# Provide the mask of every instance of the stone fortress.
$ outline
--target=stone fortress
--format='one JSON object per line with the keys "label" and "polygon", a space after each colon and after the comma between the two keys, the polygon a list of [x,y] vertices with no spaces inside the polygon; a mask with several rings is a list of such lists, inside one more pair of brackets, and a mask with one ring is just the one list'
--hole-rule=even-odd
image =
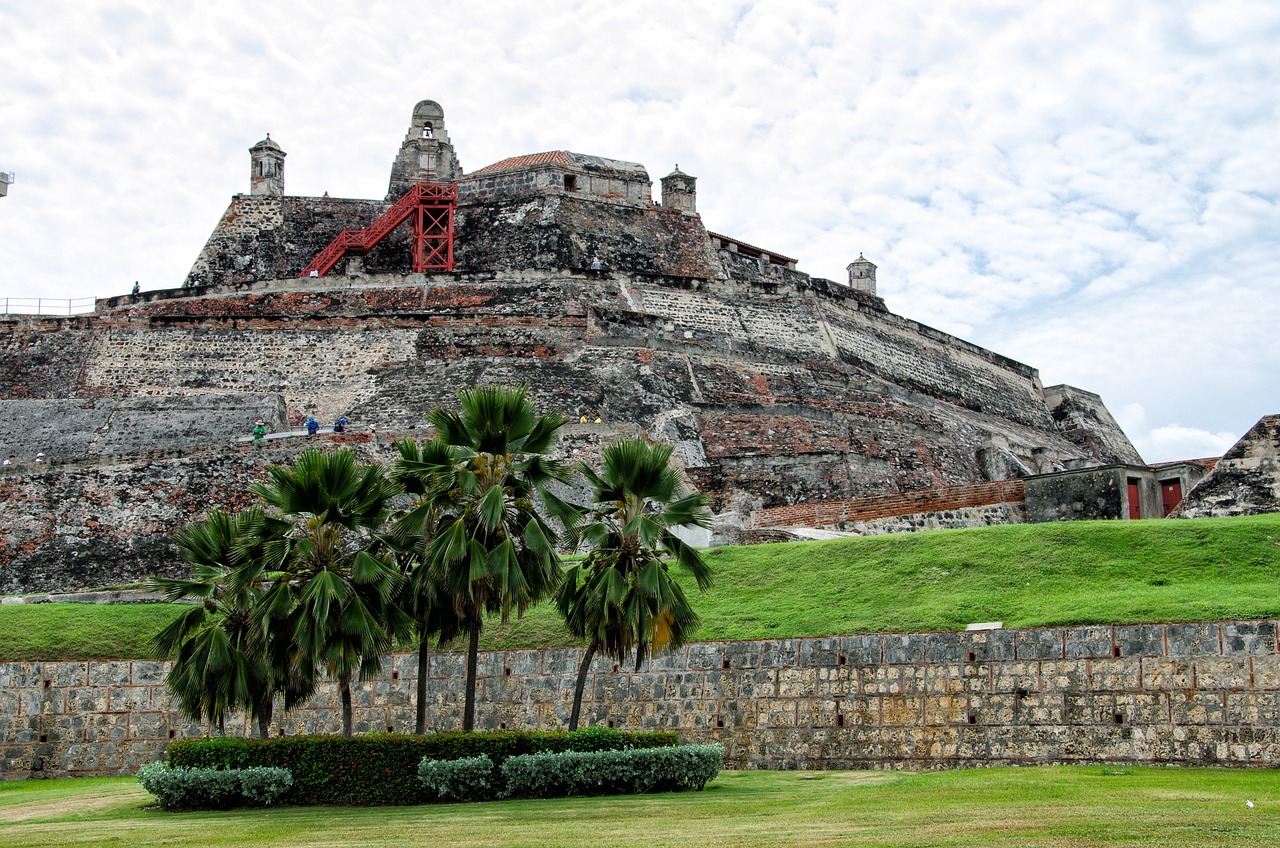
{"label": "stone fortress", "polygon": [[[437,102],[417,103],[381,201],[285,195],[285,151],[269,137],[250,148],[250,192],[235,195],[180,287],[99,300],[91,316],[0,318],[0,451],[26,460],[0,473],[0,591],[12,593],[108,585],[180,569],[168,534],[213,506],[244,507],[245,485],[269,463],[288,461],[305,439],[244,440],[258,418],[285,434],[311,413],[327,426],[346,415],[353,432],[325,438],[353,443],[369,458],[391,459],[391,437],[418,434],[431,407],[452,404],[458,388],[482,383],[529,384],[534,401],[572,417],[562,445],[567,456],[587,457],[617,435],[641,433],[672,442],[692,482],[714,498],[719,540],[791,538],[801,526],[875,532],[1080,517],[1154,517],[1175,509],[1220,513],[1275,508],[1275,421],[1259,423],[1260,435],[1214,498],[1196,500],[1192,490],[1213,482],[1212,460],[1147,467],[1096,395],[1071,386],[1042,387],[1035,369],[888,311],[877,293],[876,265],[859,255],[841,282],[808,276],[791,257],[707,230],[697,210],[697,179],[677,169],[662,178],[658,201],[643,165],[560,150],[512,157],[468,173],[463,169]],[[442,189],[437,199],[417,200],[424,184]]]}
{"label": "stone fortress", "polygon": [[[425,413],[469,384],[529,383],[534,401],[572,416],[561,444],[566,457],[589,458],[610,438],[641,433],[673,442],[692,481],[714,497],[720,539],[788,538],[809,527],[878,532],[1068,518],[1228,514],[1280,510],[1280,416],[1267,416],[1222,459],[1146,466],[1096,395],[1070,386],[1042,387],[1035,369],[890,312],[877,294],[876,265],[859,255],[840,283],[803,274],[793,258],[705,229],[697,210],[696,178],[677,169],[662,179],[658,203],[643,165],[562,151],[519,156],[465,173],[436,102],[417,104],[382,201],[286,196],[283,149],[268,137],[250,149],[250,192],[234,197],[181,287],[99,300],[92,316],[0,317],[0,452],[22,458],[0,471],[0,592],[36,592],[109,585],[182,570],[168,536],[212,507],[247,507],[247,484],[309,443],[291,435],[305,416],[351,419],[351,432],[323,437],[388,462],[393,436],[421,436]],[[921,768],[981,764],[1103,761],[1266,766],[1280,756],[1280,624],[1268,621],[1068,627],[695,643],[630,672],[598,659],[584,703],[588,723],[677,730],[687,741],[723,741],[731,767]],[[168,662],[0,662],[0,778],[129,772],[158,757],[170,741],[206,733],[177,714],[164,682]],[[564,727],[580,648],[484,652],[478,722],[483,728]],[[457,727],[462,655],[437,651],[422,670],[410,654],[390,657],[383,676],[355,687],[357,732],[408,730],[412,683],[430,677],[432,728]],[[271,733],[334,732],[340,713],[333,683],[308,706],[280,719]],[[274,432],[260,443],[246,438],[258,418]],[[251,733],[243,719],[227,732]]]}

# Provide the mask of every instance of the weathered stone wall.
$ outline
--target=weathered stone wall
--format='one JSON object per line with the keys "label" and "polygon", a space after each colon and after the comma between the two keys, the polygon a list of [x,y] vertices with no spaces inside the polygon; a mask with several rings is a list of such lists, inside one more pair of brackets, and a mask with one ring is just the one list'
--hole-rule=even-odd
{"label": "weathered stone wall", "polygon": [[1280,415],[1269,415],[1264,417],[1219,460],[1214,469],[1185,495],[1180,514],[1187,518],[1280,512]]}
{"label": "weathered stone wall", "polygon": [[[281,426],[314,413],[325,425],[345,415],[357,430],[416,435],[435,406],[453,406],[457,389],[484,383],[528,384],[537,404],[671,441],[695,485],[711,495],[716,509],[747,513],[756,508],[977,484],[1048,463],[1099,461],[1062,435],[1048,414],[1034,370],[884,311],[875,299],[849,295],[847,289],[783,284],[798,272],[772,266],[768,281],[592,273],[583,270],[478,272],[447,275],[354,275],[311,281],[294,278],[103,301],[99,314],[72,322],[1,322],[16,360],[33,367],[7,371],[4,398],[61,400],[69,414],[56,419],[32,405],[8,429],[29,435],[54,459],[74,462],[109,449],[131,457],[162,446],[198,448],[227,441],[181,423],[217,407],[225,426],[245,431],[256,416]],[[76,552],[82,563],[135,559],[95,579],[82,567],[68,586],[5,580],[11,592],[98,585],[146,570],[136,556],[160,553],[123,538],[86,560],[95,538],[78,519],[62,530],[40,516],[65,513],[17,493],[0,561],[5,574],[53,574],[53,554]],[[186,490],[163,478],[175,464],[130,470],[130,480],[146,491]],[[41,478],[50,497],[83,498],[77,471],[64,486],[51,468]],[[130,504],[112,520],[117,533],[156,534]],[[665,217],[701,228],[696,219],[661,209],[612,209],[612,214]],[[990,512],[945,516],[946,526],[1005,519]],[[7,551],[33,558],[41,548],[39,568],[9,565]],[[71,356],[71,366],[55,364],[55,353]],[[601,205],[577,202],[594,215]]]}
{"label": "weathered stone wall", "polygon": [[[588,680],[583,722],[632,729],[674,729],[686,740],[724,743],[728,765],[740,768],[927,768],[1016,764],[1113,762],[1272,767],[1280,758],[1280,657],[1274,620],[878,635],[696,644],[657,658],[638,673],[598,660]],[[160,756],[168,742],[206,732],[177,715],[163,681],[168,665],[157,661],[0,663],[0,777],[127,773]],[[568,718],[579,649],[483,653],[479,660],[478,728],[562,728]],[[358,732],[410,731],[417,657],[401,654],[389,657],[382,678],[355,686],[355,718]],[[460,727],[463,655],[437,652],[429,659],[429,729],[448,730]],[[341,706],[331,683],[307,707],[290,714],[271,733],[338,732]],[[228,722],[228,733],[246,736],[253,731],[242,716]]]}
{"label": "weathered stone wall", "polygon": [[178,448],[202,449],[212,445],[226,445],[251,432],[257,419],[263,419],[275,432],[287,428],[283,399],[277,394],[200,394],[184,396],[179,404],[163,398],[141,397],[128,398],[11,400],[0,401],[0,456],[16,455],[20,461],[30,461],[39,450],[45,453],[49,461],[115,454],[139,455]]}
{"label": "weathered stone wall", "polygon": [[[901,532],[897,529],[933,529],[950,526],[968,527],[989,524],[1018,523],[1024,494],[1024,482],[1019,479],[963,486],[937,487],[920,491],[889,493],[853,499],[835,499],[759,509],[752,516],[752,526],[759,528],[788,526],[829,527],[887,532]],[[991,520],[977,520],[977,516],[991,516]],[[902,522],[887,521],[894,518],[910,519]]]}
{"label": "weathered stone wall", "polygon": [[[304,438],[244,444],[238,447],[172,455],[158,453],[126,459],[112,458],[43,465],[26,463],[0,470],[0,591],[6,594],[99,587],[139,581],[154,575],[185,576],[188,570],[170,541],[171,534],[215,507],[233,511],[252,505],[248,484],[264,477],[267,464],[287,462],[309,442]],[[391,459],[390,443],[373,444],[365,434],[353,434],[345,437],[327,436],[325,444],[355,444],[367,458]]]}

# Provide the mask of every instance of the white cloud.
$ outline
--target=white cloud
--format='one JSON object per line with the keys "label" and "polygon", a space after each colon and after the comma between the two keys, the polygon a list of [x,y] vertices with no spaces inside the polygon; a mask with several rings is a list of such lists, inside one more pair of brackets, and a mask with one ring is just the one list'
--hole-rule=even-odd
{"label": "white cloud", "polygon": [[287,150],[286,187],[291,194],[380,197],[413,104],[426,96],[442,102],[463,165],[470,170],[518,153],[563,148],[644,162],[656,179],[676,163],[699,178],[699,207],[709,227],[799,258],[803,271],[838,279],[860,250],[879,265],[880,290],[894,310],[1036,365],[1047,383],[1071,382],[1148,411],[1150,450],[1177,443],[1167,427],[1239,435],[1263,413],[1280,411],[1275,283],[1280,264],[1280,165],[1271,151],[1280,130],[1273,94],[1280,85],[1280,4],[1240,0],[1181,2],[863,4],[800,2],[620,4],[603,0],[432,4],[417,13],[402,4],[221,2],[189,5],[127,0],[97,7],[57,0],[36,5],[0,0],[0,28],[10,36],[1,55],[0,168],[18,171],[18,182],[0,203],[0,297],[101,295],[180,281],[233,193],[247,190],[247,148],[269,131]]}

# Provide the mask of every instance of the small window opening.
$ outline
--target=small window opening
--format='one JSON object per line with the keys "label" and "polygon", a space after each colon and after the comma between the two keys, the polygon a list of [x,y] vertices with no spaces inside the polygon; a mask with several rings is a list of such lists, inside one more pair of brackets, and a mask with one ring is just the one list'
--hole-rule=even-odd
{"label": "small window opening", "polygon": [[283,727],[281,727],[278,734],[281,738],[285,736],[285,731]]}
{"label": "small window opening", "polygon": [[1124,715],[1118,712],[1113,714],[1113,719],[1114,723],[1118,725],[1124,723]]}
{"label": "small window opening", "polygon": [[967,652],[967,662],[975,662],[977,658],[975,651],[971,650]]}
{"label": "small window opening", "polygon": [[722,659],[722,669],[731,669],[731,662],[728,658]]}
{"label": "small window opening", "polygon": [[433,129],[431,124],[429,123],[423,125],[422,132],[422,139],[431,139],[433,136]]}
{"label": "small window opening", "polygon": [[839,666],[843,666],[847,664],[847,658],[844,654],[839,654],[837,659],[837,663]]}
{"label": "small window opening", "polygon": [[613,664],[613,672],[616,673],[619,671],[619,666],[617,663]]}
{"label": "small window opening", "polygon": [[505,667],[504,670],[504,675],[507,676],[511,676],[513,670],[509,667]]}
{"label": "small window opening", "polygon": [[1118,658],[1122,656],[1122,648],[1118,645],[1114,645],[1112,651],[1112,657]]}
{"label": "small window opening", "polygon": [[387,732],[390,733],[394,732],[394,728],[393,725],[387,725],[386,728]]}
{"label": "small window opening", "polygon": [[168,738],[172,739],[176,738],[176,731],[172,729],[171,728],[168,732]]}
{"label": "small window opening", "polygon": [[43,733],[39,735],[39,742],[44,743],[48,741],[48,735]]}
{"label": "small window opening", "polygon": [[836,727],[844,727],[844,716],[838,712],[836,715]]}
{"label": "small window opening", "polygon": [[722,717],[717,716],[716,723],[716,728],[724,728],[724,722]]}
{"label": "small window opening", "polygon": [[578,190],[577,177],[574,175],[565,174],[563,178],[564,186],[565,191],[575,192]]}
{"label": "small window opening", "polygon": [[500,729],[502,730],[506,730],[507,726],[505,722],[501,722],[503,723],[500,723]]}
{"label": "small window opening", "polygon": [[976,725],[977,718],[975,714],[969,713],[967,716],[967,720],[968,724],[972,725]]}
{"label": "small window opening", "polygon": [[400,675],[398,669],[397,671],[393,671],[391,676],[393,680],[398,680]]}
{"label": "small window opening", "polygon": [[52,679],[43,679],[43,688],[47,689],[51,688],[52,683]]}
{"label": "small window opening", "polygon": [[612,720],[608,720],[607,723],[607,727],[610,728],[614,728],[615,724],[616,723]]}

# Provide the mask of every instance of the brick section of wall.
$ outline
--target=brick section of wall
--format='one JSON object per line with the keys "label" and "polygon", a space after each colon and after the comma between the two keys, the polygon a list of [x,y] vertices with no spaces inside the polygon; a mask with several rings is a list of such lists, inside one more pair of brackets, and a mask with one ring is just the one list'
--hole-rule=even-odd
{"label": "brick section of wall", "polygon": [[1024,498],[1024,483],[1020,478],[972,485],[938,487],[914,492],[898,492],[861,498],[828,500],[773,507],[757,510],[753,515],[753,525],[760,528],[796,525],[812,527],[827,527],[894,516],[936,513],[998,504],[1021,503]]}
{"label": "brick section of wall", "polygon": [[[642,672],[615,671],[611,660],[598,660],[584,695],[584,723],[634,729],[672,729],[687,741],[722,741],[731,768],[927,768],[1012,764],[1118,762],[1271,767],[1280,757],[1280,661],[1275,620],[874,635],[695,644],[655,659]],[[0,663],[0,777],[128,773],[160,756],[170,740],[201,736],[206,730],[177,716],[163,681],[169,664],[155,661]],[[567,721],[580,649],[486,652],[480,656],[477,726],[483,729],[562,728]],[[411,729],[417,657],[400,653],[388,658],[382,677],[355,686],[355,718],[359,733]],[[451,730],[460,727],[464,656],[439,652],[429,658],[430,730]],[[327,683],[309,706],[291,714],[271,733],[336,732],[341,728],[336,687]],[[228,734],[249,736],[253,731],[244,716],[227,721]]]}

